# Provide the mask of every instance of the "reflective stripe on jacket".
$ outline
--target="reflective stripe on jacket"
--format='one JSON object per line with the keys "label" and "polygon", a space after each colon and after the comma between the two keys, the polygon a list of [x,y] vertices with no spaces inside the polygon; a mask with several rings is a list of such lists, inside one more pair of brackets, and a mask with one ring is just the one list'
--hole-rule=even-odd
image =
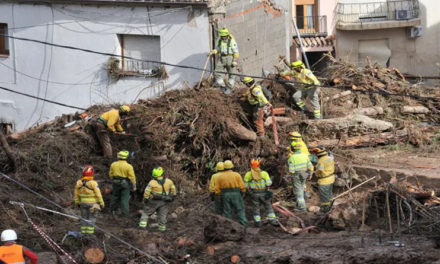
{"label": "reflective stripe on jacket", "polygon": [[161,178],[155,179],[150,181],[146,188],[144,192],[144,197],[145,199],[149,199],[153,197],[153,195],[160,195],[164,193],[163,189],[165,189],[165,194],[167,195],[171,192],[175,195],[177,195],[177,191],[175,186],[172,180],[168,179],[165,179],[165,181],[163,185],[164,188],[162,188],[162,185],[157,181],[164,178],[162,176]]}
{"label": "reflective stripe on jacket", "polygon": [[240,190],[240,191],[244,193],[246,191],[242,177],[237,173],[231,170],[226,170],[216,178],[215,187],[215,194],[220,196],[222,188],[223,189],[232,189],[236,188]]}
{"label": "reflective stripe on jacket", "polygon": [[11,244],[9,245],[4,245],[0,247],[0,259],[8,264],[25,264],[25,260],[23,250],[24,247],[20,245],[15,244]]}
{"label": "reflective stripe on jacket", "polygon": [[293,155],[292,154],[288,160],[289,172],[292,174],[298,171],[313,171],[313,166],[307,154],[301,153],[303,152],[297,151],[299,152],[295,152]]}
{"label": "reflective stripe on jacket", "polygon": [[316,167],[316,175],[318,178],[318,184],[322,185],[326,185],[333,184],[335,180],[334,173],[335,169],[334,158],[327,155],[326,155],[319,158]]}
{"label": "reflective stripe on jacket", "polygon": [[280,75],[281,77],[290,76],[294,77],[298,82],[309,84],[320,85],[320,83],[319,81],[313,73],[313,72],[307,69],[302,69],[300,73],[297,72],[293,70],[294,71],[286,71],[281,73]]}
{"label": "reflective stripe on jacket", "polygon": [[120,115],[119,110],[115,109],[113,109],[109,111],[104,113],[100,116],[100,119],[106,124],[108,129],[109,129],[113,132],[119,131],[123,131],[123,129],[119,121],[120,119]]}
{"label": "reflective stripe on jacket", "polygon": [[217,45],[214,49],[222,55],[234,55],[234,58],[239,58],[239,53],[238,46],[234,38],[230,37],[226,40],[222,40],[220,37],[217,41]]}
{"label": "reflective stripe on jacket", "polygon": [[130,180],[134,187],[136,187],[136,177],[134,171],[133,166],[130,164],[125,160],[118,160],[120,161],[113,162],[111,165],[109,173],[110,179],[114,179],[112,178],[115,177],[127,178]]}
{"label": "reflective stripe on jacket", "polygon": [[268,173],[265,171],[261,171],[261,175],[262,177],[260,180],[256,181],[253,179],[251,171],[250,171],[246,173],[244,180],[244,184],[247,189],[264,190],[268,187],[272,185],[272,182],[270,178]]}
{"label": "reflective stripe on jacket", "polygon": [[103,206],[104,206],[104,204],[102,196],[97,182],[93,180],[80,180],[76,183],[74,196],[75,202],[75,204],[92,203],[98,203]]}
{"label": "reflective stripe on jacket", "polygon": [[253,85],[247,93],[248,98],[248,102],[252,105],[260,104],[260,106],[263,106],[269,103],[263,92],[262,87],[258,85]]}

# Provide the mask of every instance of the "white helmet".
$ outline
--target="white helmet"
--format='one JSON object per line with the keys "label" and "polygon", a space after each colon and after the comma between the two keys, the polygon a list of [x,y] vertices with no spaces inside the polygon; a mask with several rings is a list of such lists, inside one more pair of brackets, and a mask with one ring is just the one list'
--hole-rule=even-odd
{"label": "white helmet", "polygon": [[17,240],[17,235],[15,231],[11,229],[6,229],[8,230],[4,230],[1,234],[1,240],[2,242],[13,241]]}

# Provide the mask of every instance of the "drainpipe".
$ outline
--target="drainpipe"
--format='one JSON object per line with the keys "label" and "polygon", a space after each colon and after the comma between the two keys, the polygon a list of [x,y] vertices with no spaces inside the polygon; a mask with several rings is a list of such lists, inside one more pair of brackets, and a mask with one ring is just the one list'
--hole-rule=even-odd
{"label": "drainpipe", "polygon": [[295,19],[296,18],[292,18],[293,23],[297,36],[297,37],[299,40],[300,45],[304,60],[305,60],[306,67],[309,69],[310,69],[310,66],[305,52],[304,49],[302,42],[302,40],[298,29],[297,26]]}

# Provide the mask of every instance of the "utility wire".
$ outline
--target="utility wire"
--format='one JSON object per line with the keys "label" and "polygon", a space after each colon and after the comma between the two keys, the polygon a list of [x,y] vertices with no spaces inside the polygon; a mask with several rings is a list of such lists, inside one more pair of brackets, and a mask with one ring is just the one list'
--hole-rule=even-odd
{"label": "utility wire", "polygon": [[[150,255],[138,248],[132,245],[113,234],[95,225],[94,226],[95,228],[119,241],[120,242],[134,249],[145,256],[159,263],[165,263],[165,262]],[[10,181],[14,182],[15,183],[25,189],[49,203],[52,204],[62,210],[64,209],[64,208],[54,202],[34,191],[25,185],[1,172],[0,171],[0,176],[2,176]],[[84,219],[77,215],[72,212],[70,212],[72,215],[77,217],[82,220],[89,222],[88,220]]]}

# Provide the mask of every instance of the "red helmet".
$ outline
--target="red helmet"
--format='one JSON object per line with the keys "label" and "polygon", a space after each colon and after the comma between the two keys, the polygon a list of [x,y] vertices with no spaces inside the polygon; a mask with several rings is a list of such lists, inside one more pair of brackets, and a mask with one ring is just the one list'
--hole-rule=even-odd
{"label": "red helmet", "polygon": [[255,158],[257,159],[252,159],[250,163],[251,168],[259,168],[261,163],[260,158]]}
{"label": "red helmet", "polygon": [[82,172],[82,176],[94,176],[94,167],[90,165],[88,165],[84,167]]}

